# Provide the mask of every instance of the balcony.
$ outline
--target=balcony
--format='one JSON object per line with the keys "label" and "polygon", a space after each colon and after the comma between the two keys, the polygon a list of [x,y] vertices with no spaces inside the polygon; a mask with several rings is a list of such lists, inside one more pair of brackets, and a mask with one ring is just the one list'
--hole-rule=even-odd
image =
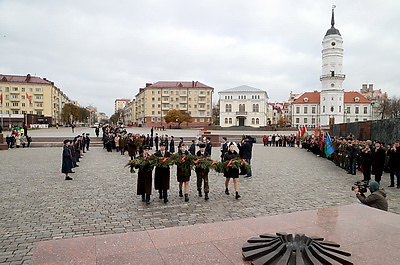
{"label": "balcony", "polygon": [[331,79],[344,80],[345,78],[345,74],[328,74],[326,75],[321,75],[320,77],[320,81],[327,79]]}
{"label": "balcony", "polygon": [[237,110],[236,115],[247,116],[247,111],[238,111]]}

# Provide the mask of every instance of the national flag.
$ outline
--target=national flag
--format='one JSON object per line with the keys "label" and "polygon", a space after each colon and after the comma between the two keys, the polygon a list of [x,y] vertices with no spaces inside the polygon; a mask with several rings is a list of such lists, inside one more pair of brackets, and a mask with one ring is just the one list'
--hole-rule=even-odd
{"label": "national flag", "polygon": [[305,126],[304,125],[301,131],[301,140],[304,140],[308,135],[307,127]]}
{"label": "national flag", "polygon": [[334,149],[332,145],[331,137],[330,136],[328,132],[326,135],[324,150],[326,157],[329,157],[333,152],[334,154]]}
{"label": "national flag", "polygon": [[319,137],[322,136],[322,132],[320,128],[320,125],[318,125],[314,132],[315,137]]}
{"label": "national flag", "polygon": [[2,93],[0,93],[0,103],[1,105],[3,100],[2,99]]}
{"label": "national flag", "polygon": [[32,102],[31,98],[27,92],[26,93],[26,97],[29,101],[30,104],[32,104]]}

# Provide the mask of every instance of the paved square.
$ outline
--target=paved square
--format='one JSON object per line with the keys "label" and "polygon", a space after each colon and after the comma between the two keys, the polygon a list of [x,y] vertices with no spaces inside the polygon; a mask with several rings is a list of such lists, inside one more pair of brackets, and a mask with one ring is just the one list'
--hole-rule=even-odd
{"label": "paved square", "polygon": [[[224,194],[224,178],[222,174],[210,173],[210,201],[205,200],[196,196],[195,177],[193,171],[191,185],[190,201],[186,204],[179,196],[174,166],[171,176],[170,202],[166,204],[153,195],[151,205],[144,205],[136,194],[136,174],[131,174],[124,166],[128,160],[128,155],[122,156],[116,152],[108,153],[100,147],[95,147],[85,154],[71,181],[66,181],[60,172],[61,162],[61,148],[46,148],[14,149],[0,152],[1,165],[0,170],[1,190],[0,195],[0,263],[9,264],[28,263],[36,243],[43,240],[111,234],[178,226],[200,223],[207,223],[314,209],[338,205],[347,205],[357,201],[350,188],[354,181],[362,178],[360,173],[355,177],[347,174],[328,160],[317,157],[303,149],[296,148],[266,147],[256,143],[253,150],[253,178],[249,180],[239,179],[241,199],[235,200],[233,193],[228,196]],[[387,189],[389,202],[389,212],[400,213],[399,201],[400,191],[393,188]],[[213,159],[218,160],[219,148],[213,148]],[[389,176],[384,174],[382,186],[387,187]]]}

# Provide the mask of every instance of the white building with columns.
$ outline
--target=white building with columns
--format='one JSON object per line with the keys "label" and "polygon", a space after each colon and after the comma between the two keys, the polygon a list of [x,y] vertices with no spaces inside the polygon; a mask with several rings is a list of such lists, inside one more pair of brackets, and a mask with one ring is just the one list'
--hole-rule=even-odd
{"label": "white building with columns", "polygon": [[220,127],[242,126],[259,127],[268,125],[267,117],[268,111],[268,96],[266,91],[256,88],[244,85],[224,90],[219,92],[220,106]]}
{"label": "white building with columns", "polygon": [[343,71],[343,56],[344,52],[343,45],[343,40],[339,30],[335,28],[334,9],[332,9],[331,26],[326,33],[322,42],[322,74],[320,77],[322,91],[307,92],[299,95],[291,104],[292,126],[301,126],[305,125],[313,127],[318,125],[325,126],[332,124],[371,120],[372,116],[372,109],[371,102],[360,93],[355,91],[349,92],[344,92],[343,83],[346,77]]}

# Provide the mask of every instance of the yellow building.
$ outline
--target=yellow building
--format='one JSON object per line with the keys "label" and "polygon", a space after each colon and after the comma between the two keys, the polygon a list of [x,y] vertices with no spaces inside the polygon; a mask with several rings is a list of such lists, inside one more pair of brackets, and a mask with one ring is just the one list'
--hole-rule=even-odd
{"label": "yellow building", "polygon": [[32,114],[43,115],[52,119],[52,124],[61,123],[61,112],[64,104],[72,102],[65,94],[50,81],[45,78],[36,77],[29,74],[26,76],[4,75],[0,75],[0,116],[5,117],[12,116],[16,117],[19,115]]}
{"label": "yellow building", "polygon": [[139,92],[136,96],[136,124],[140,126],[167,126],[163,117],[172,109],[182,110],[188,112],[192,118],[192,122],[187,124],[185,123],[181,126],[204,126],[212,124],[212,101],[214,88],[203,84],[197,81],[188,82],[170,81],[160,81],[153,84],[147,83],[145,88],[140,88]]}

